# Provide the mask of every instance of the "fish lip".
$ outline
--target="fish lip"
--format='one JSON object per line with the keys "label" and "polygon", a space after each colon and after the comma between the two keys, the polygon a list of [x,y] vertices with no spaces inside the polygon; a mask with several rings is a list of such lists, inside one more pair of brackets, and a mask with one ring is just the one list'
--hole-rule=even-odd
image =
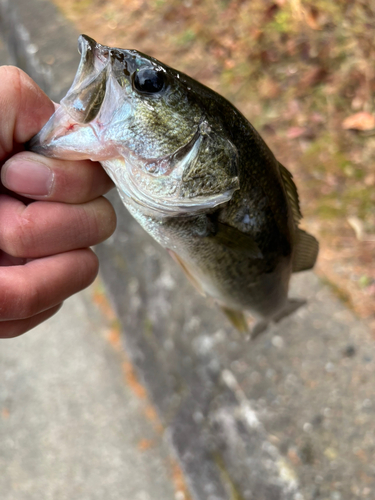
{"label": "fish lip", "polygon": [[[78,52],[82,55],[72,84],[66,95],[61,101],[61,105],[74,121],[81,124],[86,124],[93,120],[98,114],[103,103],[107,81],[110,73],[110,64],[111,60],[109,48],[99,44],[93,39],[86,35],[80,35],[78,39]],[[94,95],[99,96],[99,100],[95,103]]]}
{"label": "fish lip", "polygon": [[99,43],[95,40],[87,35],[82,34],[78,37],[78,41],[77,43],[78,47],[78,51],[81,55],[81,61],[83,60],[84,62],[90,59],[90,54],[92,54],[94,61],[99,60],[106,65],[110,62],[112,54],[114,49]]}
{"label": "fish lip", "polygon": [[92,38],[84,34],[81,34],[78,39],[78,51],[81,56],[85,56],[88,50],[94,50],[97,45],[98,45],[96,41]]}
{"label": "fish lip", "polygon": [[[59,106],[54,113],[40,131],[27,142],[25,146],[27,150],[49,157],[54,157],[59,158],[59,154],[56,150],[56,144],[61,138],[66,137],[74,131],[69,131],[70,126],[74,126],[74,121],[63,106]],[[82,159],[82,155],[76,152],[74,159]],[[88,155],[83,155],[84,160]]]}
{"label": "fish lip", "polygon": [[[66,95],[67,96],[72,93],[79,91],[81,87],[98,77],[99,74],[103,71],[110,61],[109,53],[109,49],[99,44],[93,39],[86,35],[83,34],[78,37],[78,51],[81,56],[80,62],[78,67],[72,84]],[[103,50],[104,47],[107,50]]]}

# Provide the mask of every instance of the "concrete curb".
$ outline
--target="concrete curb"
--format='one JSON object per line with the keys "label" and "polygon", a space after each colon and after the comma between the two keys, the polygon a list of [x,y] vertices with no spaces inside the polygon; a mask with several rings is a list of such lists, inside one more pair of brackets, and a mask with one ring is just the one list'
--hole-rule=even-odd
{"label": "concrete curb", "polygon": [[74,27],[61,15],[53,4],[47,0],[0,0],[0,21],[1,31],[4,38],[13,63],[28,73],[53,100],[58,101],[62,98],[72,81],[71,79],[79,62],[79,55],[77,51],[77,39],[78,35]]}
{"label": "concrete curb", "polygon": [[[312,429],[324,406],[326,391],[331,383],[333,392],[347,389],[338,374],[335,382],[327,381],[323,363],[330,363],[330,352],[344,352],[345,345],[353,343],[370,352],[374,351],[367,329],[324,289],[311,272],[297,278],[295,290],[301,296],[310,295],[310,306],[275,327],[255,343],[249,344],[228,326],[221,314],[196,294],[180,271],[163,251],[130,216],[116,195],[110,197],[115,207],[119,222],[115,235],[96,249],[101,262],[101,274],[120,320],[126,348],[166,427],[172,448],[183,470],[194,500],[296,500],[326,498],[354,499],[348,485],[345,493],[345,478],[358,472],[352,457],[348,455],[341,478],[342,496],[330,497],[334,488],[324,448],[329,440],[339,442],[343,430],[339,427],[331,431],[330,438],[314,435],[314,460],[305,429]],[[15,62],[29,73],[54,100],[60,99],[72,81],[79,61],[76,49],[77,33],[48,0],[0,0],[1,25]],[[303,384],[296,390],[291,381],[303,376],[303,370],[294,360],[299,359],[308,364],[311,357],[315,363],[309,376],[321,381],[322,388],[318,395]],[[352,400],[363,397],[372,388],[363,386],[349,394]],[[318,334],[319,342],[311,348],[310,358],[303,358],[309,340]],[[301,447],[300,456],[289,452],[291,442]],[[347,435],[348,447],[354,446],[356,436]],[[356,415],[347,408],[346,418],[353,417],[353,427]],[[334,313],[339,319],[326,329]],[[362,367],[359,359],[356,368],[361,373]],[[276,385],[285,378],[285,385]],[[317,327],[316,314],[321,320]]]}

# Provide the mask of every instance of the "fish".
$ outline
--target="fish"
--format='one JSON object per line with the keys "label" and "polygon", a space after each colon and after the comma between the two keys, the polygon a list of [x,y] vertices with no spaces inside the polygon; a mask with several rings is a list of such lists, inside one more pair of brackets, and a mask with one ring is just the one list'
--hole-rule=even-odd
{"label": "fish", "polygon": [[254,337],[266,329],[270,322],[277,322],[300,307],[305,301],[288,297],[289,284],[292,273],[311,269],[316,261],[319,248],[318,240],[298,226],[302,217],[297,190],[291,174],[275,157],[259,134],[244,116],[224,97],[183,73],[139,51],[114,48],[99,44],[87,35],[80,35],[78,44],[81,60],[71,87],[48,122],[28,144],[30,150],[49,157],[74,160],[85,159],[99,161],[114,183],[123,202],[131,214],[152,237],[168,251],[200,293],[213,299],[237,329]]}

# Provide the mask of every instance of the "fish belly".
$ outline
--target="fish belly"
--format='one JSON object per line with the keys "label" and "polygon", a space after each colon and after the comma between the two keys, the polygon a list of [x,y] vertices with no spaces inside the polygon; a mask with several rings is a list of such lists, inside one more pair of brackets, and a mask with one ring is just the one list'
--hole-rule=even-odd
{"label": "fish belly", "polygon": [[263,273],[258,260],[243,257],[229,250],[224,251],[220,248],[210,239],[195,235],[195,222],[182,218],[176,218],[165,220],[156,218],[125,200],[124,201],[129,211],[140,224],[154,239],[171,253],[199,292],[211,297],[222,306],[238,311],[245,311],[251,314],[257,320],[270,320],[284,308],[288,300],[288,288],[291,271],[291,258],[279,259],[273,269]]}

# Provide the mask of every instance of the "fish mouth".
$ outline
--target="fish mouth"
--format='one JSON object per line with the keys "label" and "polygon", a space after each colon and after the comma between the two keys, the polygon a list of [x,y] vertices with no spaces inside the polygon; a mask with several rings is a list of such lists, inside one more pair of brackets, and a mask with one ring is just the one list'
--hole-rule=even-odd
{"label": "fish mouth", "polygon": [[104,100],[106,90],[110,61],[111,60],[108,48],[96,43],[96,41],[86,35],[80,35],[78,42],[78,50],[81,55],[80,63],[73,82],[66,96],[62,99],[61,104],[72,118],[78,123],[83,125],[89,123],[97,117]]}
{"label": "fish mouth", "polygon": [[101,140],[101,135],[106,126],[111,120],[118,106],[128,99],[123,89],[124,83],[127,51],[119,49],[113,49],[100,44],[86,35],[80,35],[78,41],[78,50],[81,55],[80,62],[73,83],[54,114],[40,132],[30,140],[26,147],[35,152],[46,156],[60,158],[62,151],[64,159],[82,159],[89,158],[100,161],[114,154],[112,150],[106,150]]}
{"label": "fish mouth", "polygon": [[[125,80],[130,78],[130,74],[134,71],[136,66],[134,55],[128,50],[113,48],[99,44],[93,39],[86,35],[80,35],[78,39],[78,50],[81,55],[81,59],[73,82],[67,94],[61,101],[61,105],[65,107],[70,116],[80,124],[84,125],[93,121],[98,116],[105,100],[108,105],[106,97],[107,96],[111,80],[117,83],[118,88],[124,88]],[[117,108],[120,104],[117,98],[115,104]]]}

